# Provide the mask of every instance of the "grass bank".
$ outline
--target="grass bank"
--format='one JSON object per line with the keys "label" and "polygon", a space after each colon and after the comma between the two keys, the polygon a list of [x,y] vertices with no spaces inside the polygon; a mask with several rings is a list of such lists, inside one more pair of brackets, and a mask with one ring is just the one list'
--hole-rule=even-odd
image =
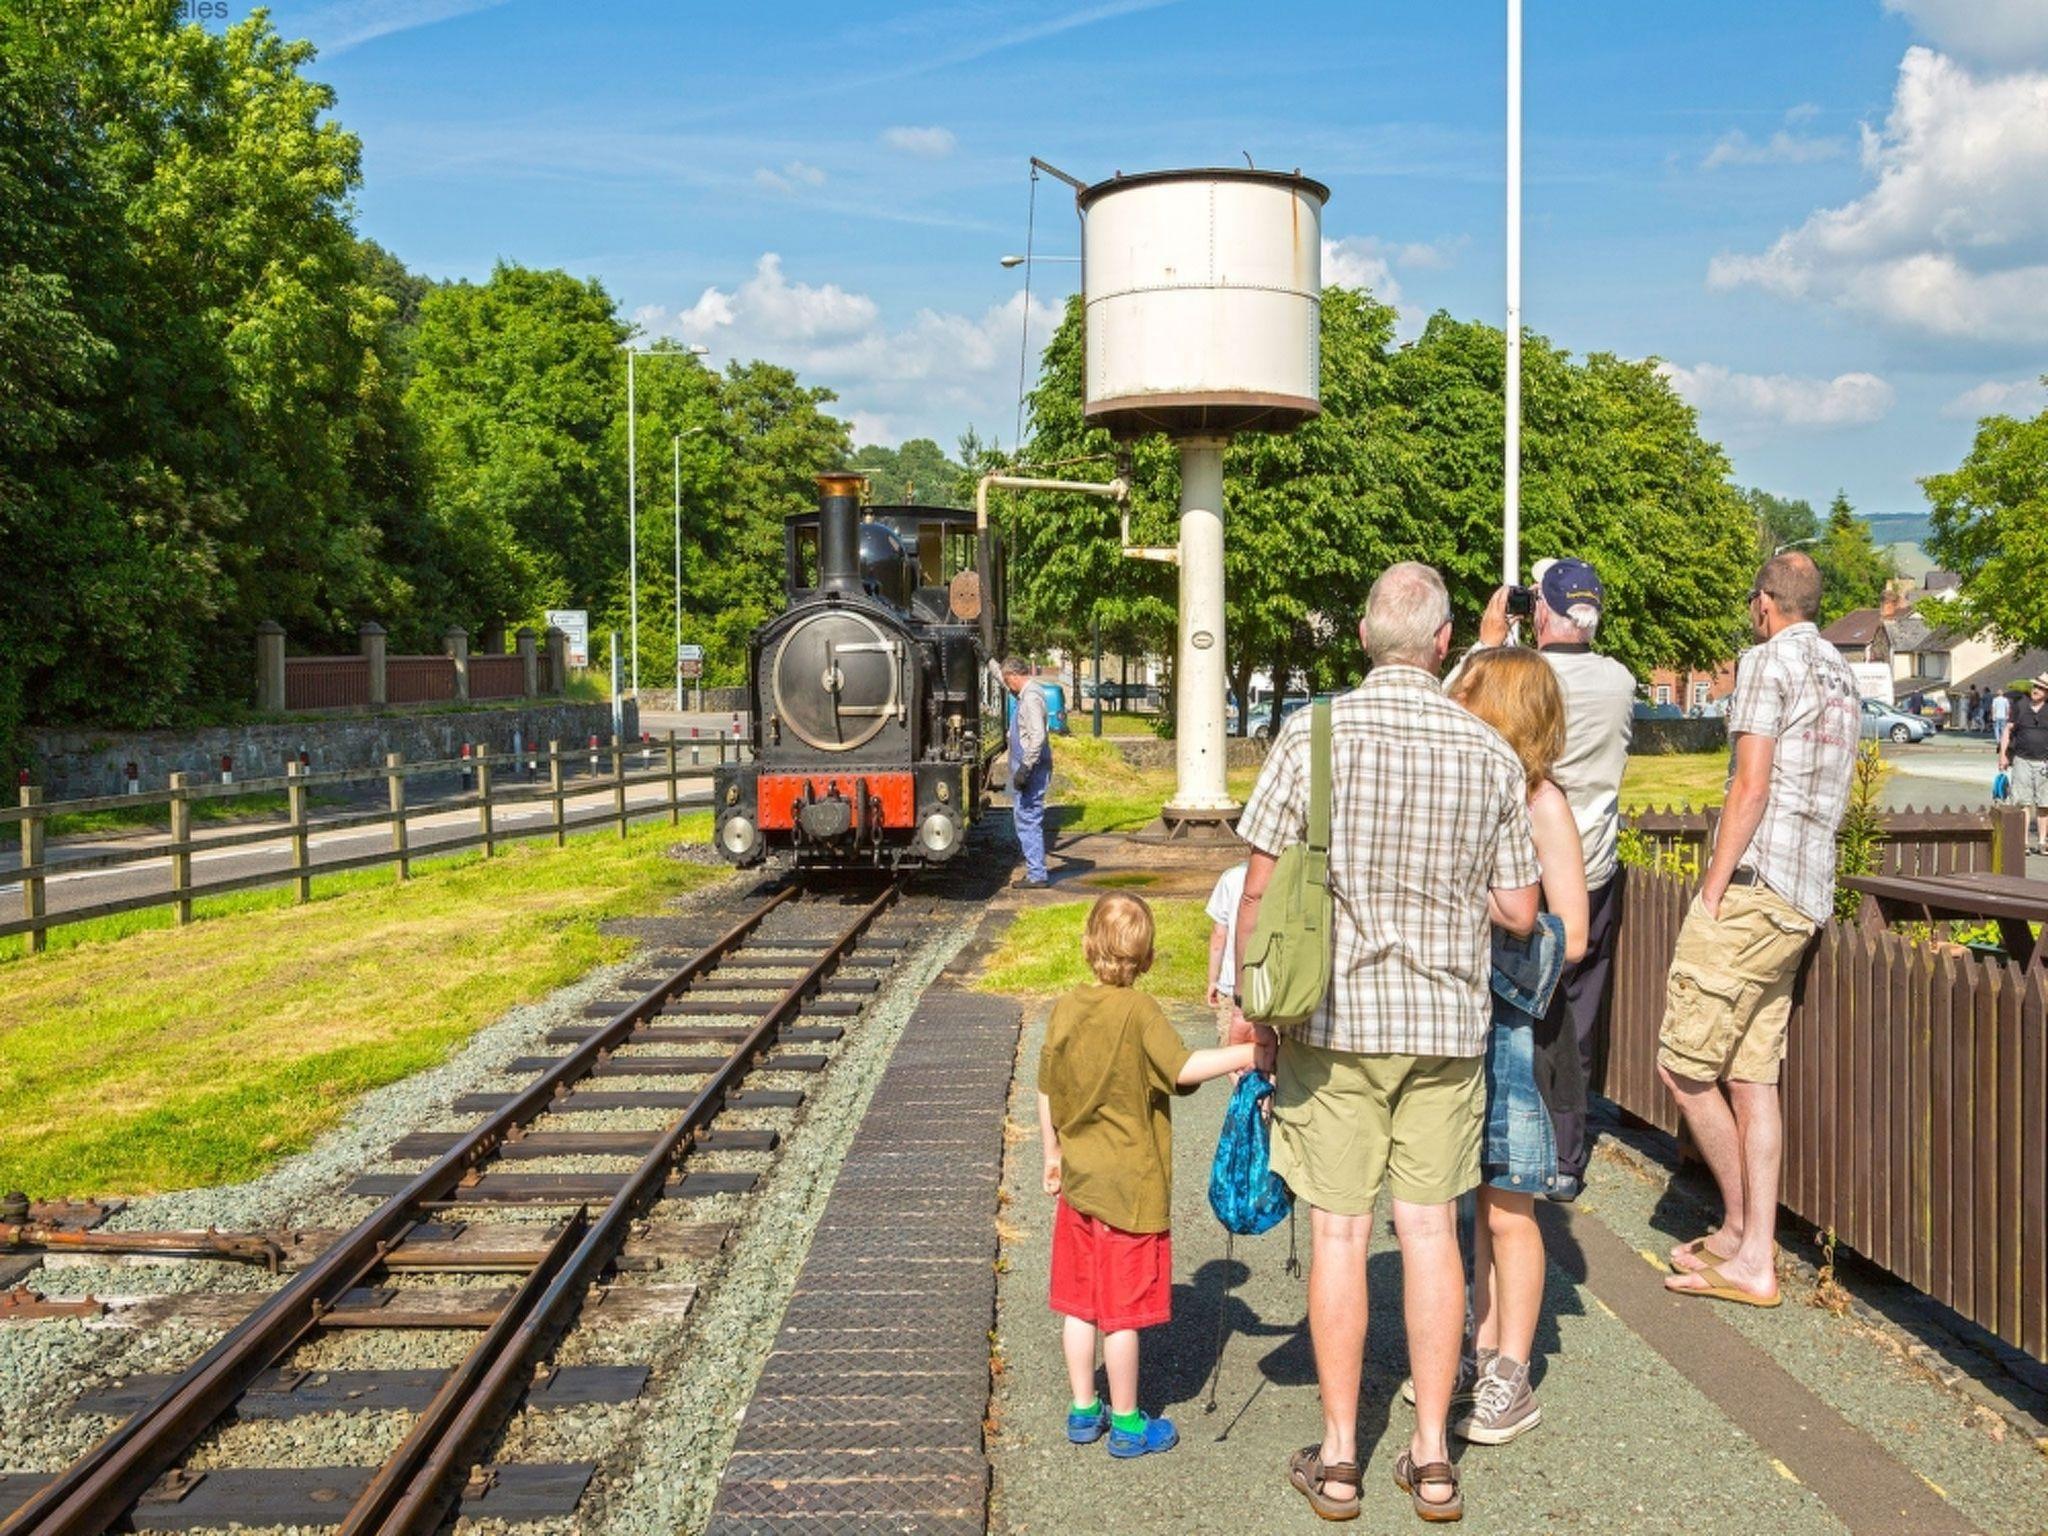
{"label": "grass bank", "polygon": [[[1080,736],[1056,739],[1053,748],[1055,764],[1051,804],[1066,808],[1056,822],[1061,836],[1138,830],[1157,818],[1176,783],[1172,768],[1141,768],[1131,763],[1111,740]],[[1229,776],[1230,789],[1240,800],[1248,795],[1257,776],[1257,769],[1234,770]]]}
{"label": "grass bank", "polygon": [[[487,861],[472,854],[427,863],[403,886],[382,870],[316,881],[314,902],[292,906],[288,890],[223,899],[236,905],[188,928],[92,936],[84,924],[48,955],[0,962],[0,1187],[44,1197],[88,1193],[137,1194],[245,1179],[306,1146],[341,1119],[360,1094],[434,1064],[508,1007],[537,999],[626,951],[628,943],[599,933],[603,919],[658,910],[664,900],[721,878],[723,870],[670,858],[675,829],[655,826],[575,837],[566,851],[528,842]],[[702,817],[684,822],[683,838],[701,844],[709,829]]]}
{"label": "grass bank", "polygon": [[1621,805],[1624,812],[1634,809],[1678,809],[1689,803],[1696,810],[1723,804],[1729,759],[1726,749],[1702,753],[1635,755],[1628,757],[1621,792]]}
{"label": "grass bank", "polygon": [[[989,957],[975,983],[980,989],[1011,995],[1054,995],[1093,980],[1082,955],[1082,935],[1090,900],[1035,906],[1020,913],[1006,931],[1000,947]],[[1207,978],[1207,949],[1211,925],[1199,900],[1181,898],[1149,900],[1156,926],[1154,968],[1139,981],[1140,988],[1164,1000],[1199,1003],[1204,997]]]}

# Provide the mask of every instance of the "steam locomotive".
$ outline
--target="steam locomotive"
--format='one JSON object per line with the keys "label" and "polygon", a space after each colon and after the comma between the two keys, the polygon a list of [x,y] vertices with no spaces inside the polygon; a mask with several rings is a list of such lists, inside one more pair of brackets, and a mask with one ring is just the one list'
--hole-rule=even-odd
{"label": "steam locomotive", "polygon": [[987,768],[1004,741],[1001,692],[991,664],[1005,638],[1001,542],[967,511],[911,506],[863,506],[864,476],[821,475],[819,509],[789,517],[785,529],[785,610],[753,633],[747,654],[752,761],[722,764],[715,773],[715,840],[723,855],[738,866],[756,864],[773,852],[792,852],[800,865],[889,868],[940,863],[956,855],[983,808]]}

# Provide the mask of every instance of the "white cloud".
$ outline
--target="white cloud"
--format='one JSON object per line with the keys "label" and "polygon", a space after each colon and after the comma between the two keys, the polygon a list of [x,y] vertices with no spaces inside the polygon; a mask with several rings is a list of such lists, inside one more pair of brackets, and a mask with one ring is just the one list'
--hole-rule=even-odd
{"label": "white cloud", "polygon": [[755,183],[767,190],[786,194],[795,192],[801,187],[821,187],[828,179],[826,171],[799,160],[791,160],[778,172],[764,167],[757,170],[754,175]]}
{"label": "white cloud", "polygon": [[1419,334],[1426,316],[1422,307],[1406,302],[1404,290],[1395,269],[1436,270],[1448,265],[1456,243],[1393,243],[1374,236],[1348,236],[1322,242],[1321,274],[1324,285],[1366,289],[1378,300],[1395,308],[1398,318],[1397,331],[1404,339]]}
{"label": "white cloud", "polygon": [[1894,402],[1893,388],[1878,376],[1860,372],[1845,373],[1830,379],[1782,374],[1764,375],[1737,372],[1709,362],[1691,368],[1662,361],[1657,369],[1680,395],[1699,410],[1713,428],[1741,431],[1777,426],[1827,428],[1867,424],[1885,417]]}
{"label": "white cloud", "polygon": [[1782,130],[1773,133],[1768,140],[1757,142],[1738,129],[1725,134],[1710,150],[1700,163],[1704,170],[1713,170],[1730,165],[1783,164],[1811,164],[1837,158],[1848,152],[1847,140],[1837,137],[1805,137]]}
{"label": "white cloud", "polygon": [[1864,128],[1862,161],[1876,185],[1843,207],[1819,210],[1760,254],[1722,254],[1709,265],[1708,283],[1715,288],[1754,286],[1783,297],[1826,303],[1900,328],[1943,337],[2011,341],[2048,340],[2048,195],[2048,71],[1979,76],[1929,48],[1913,47],[1903,58],[1890,115],[1881,131]]}
{"label": "white cloud", "polygon": [[2048,408],[2048,378],[2031,378],[2013,381],[1987,381],[1957,395],[1941,408],[1940,415],[1949,418],[1975,420],[1986,416],[2000,414],[2030,417]]}
{"label": "white cloud", "polygon": [[288,36],[301,31],[318,45],[323,57],[333,57],[370,40],[503,5],[508,0],[336,0],[311,12],[296,28],[284,28]]}
{"label": "white cloud", "polygon": [[[923,307],[902,322],[890,323],[872,298],[831,283],[813,285],[789,279],[777,254],[761,256],[751,277],[731,290],[707,287],[691,305],[678,309],[650,306],[634,316],[646,332],[706,344],[715,362],[759,357],[796,370],[804,380],[837,390],[836,412],[851,421],[861,442],[891,442],[925,434],[947,444],[969,423],[1006,442],[1012,437],[1025,300],[1021,287],[1012,297],[977,314]],[[1035,354],[1049,340],[1060,318],[1059,309],[1034,297],[1030,305],[1030,340]]]}
{"label": "white cloud", "polygon": [[1788,124],[1795,124],[1811,120],[1820,114],[1821,108],[1814,102],[1801,102],[1788,109],[1785,114],[1785,119]]}
{"label": "white cloud", "polygon": [[894,126],[884,130],[880,137],[886,148],[918,158],[937,159],[950,155],[956,147],[956,136],[951,130],[936,126]]}
{"label": "white cloud", "polygon": [[2039,0],[1884,0],[1885,10],[1905,16],[1924,35],[1944,50],[1975,62],[1999,68],[2048,64],[2048,7]]}

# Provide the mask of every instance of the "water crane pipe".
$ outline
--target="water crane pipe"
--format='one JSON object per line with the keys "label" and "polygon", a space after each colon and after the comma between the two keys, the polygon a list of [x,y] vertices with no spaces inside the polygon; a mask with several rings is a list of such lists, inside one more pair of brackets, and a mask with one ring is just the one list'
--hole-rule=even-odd
{"label": "water crane pipe", "polygon": [[989,537],[988,495],[991,489],[1063,491],[1109,497],[1122,504],[1124,541],[1128,547],[1129,482],[1121,472],[1107,482],[1084,482],[990,472],[978,479],[975,496],[977,544],[977,578],[982,597],[980,621],[983,641],[992,663],[996,660],[993,615],[992,566]]}

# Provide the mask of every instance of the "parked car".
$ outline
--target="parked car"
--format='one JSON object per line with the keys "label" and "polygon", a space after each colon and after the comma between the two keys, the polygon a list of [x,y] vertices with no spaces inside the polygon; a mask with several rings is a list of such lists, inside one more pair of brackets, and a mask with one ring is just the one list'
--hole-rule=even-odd
{"label": "parked car", "polygon": [[1935,734],[1935,726],[1931,720],[1904,711],[1875,699],[1864,698],[1861,709],[1861,736],[1867,739],[1885,738],[1900,744],[1925,741]]}
{"label": "parked car", "polygon": [[[1250,728],[1246,734],[1257,740],[1264,741],[1271,739],[1278,725],[1284,725],[1287,719],[1311,702],[1307,696],[1291,696],[1280,700],[1277,723],[1273,716],[1273,707],[1271,701],[1254,706],[1250,719]],[[1315,702],[1327,702],[1333,698],[1334,694],[1319,694],[1313,697]]]}
{"label": "parked car", "polygon": [[1638,721],[1647,720],[1679,720],[1685,718],[1685,712],[1676,705],[1668,703],[1654,703],[1638,700],[1633,707],[1633,718]]}

